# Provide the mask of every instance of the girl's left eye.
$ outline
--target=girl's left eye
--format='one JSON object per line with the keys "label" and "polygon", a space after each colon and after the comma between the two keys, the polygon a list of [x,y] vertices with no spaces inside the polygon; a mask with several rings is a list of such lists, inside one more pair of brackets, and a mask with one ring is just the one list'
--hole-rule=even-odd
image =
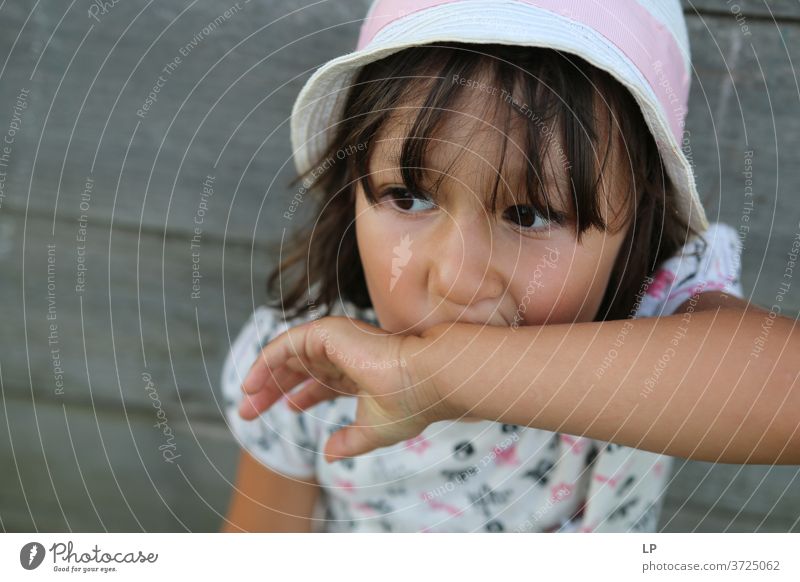
{"label": "girl's left eye", "polygon": [[507,208],[503,213],[504,217],[523,229],[528,230],[535,230],[546,229],[554,222],[558,222],[558,217],[552,217],[550,220],[538,214],[534,207],[527,205],[515,205]]}
{"label": "girl's left eye", "polygon": [[435,208],[436,204],[428,197],[421,194],[413,193],[406,188],[398,187],[393,187],[384,191],[380,198],[390,198],[394,206],[403,212],[410,213],[416,213]]}

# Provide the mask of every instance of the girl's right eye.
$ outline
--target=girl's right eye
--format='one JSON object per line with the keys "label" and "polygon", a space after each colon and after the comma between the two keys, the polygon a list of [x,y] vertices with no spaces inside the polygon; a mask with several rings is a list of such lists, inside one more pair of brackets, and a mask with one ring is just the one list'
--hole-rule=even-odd
{"label": "girl's right eye", "polygon": [[391,201],[392,205],[402,212],[412,214],[436,208],[435,202],[425,195],[414,193],[403,187],[391,187],[384,190],[379,198],[381,200],[388,197]]}

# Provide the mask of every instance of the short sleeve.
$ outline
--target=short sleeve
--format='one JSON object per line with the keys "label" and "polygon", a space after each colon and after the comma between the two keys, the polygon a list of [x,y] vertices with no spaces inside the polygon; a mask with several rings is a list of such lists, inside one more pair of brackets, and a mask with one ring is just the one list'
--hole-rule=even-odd
{"label": "short sleeve", "polygon": [[741,272],[741,245],[735,230],[731,227],[721,223],[712,223],[702,237],[694,237],[685,244],[680,253],[663,262],[654,274],[653,279],[648,288],[648,295],[658,300],[660,307],[655,315],[668,315],[674,313],[680,305],[697,294],[710,291],[722,291],[741,298],[743,294],[740,278]]}
{"label": "short sleeve", "polygon": [[590,470],[592,475],[586,498],[581,531],[588,532],[634,532],[647,533],[656,531],[673,462],[672,457],[611,443],[597,441],[599,449]]}
{"label": "short sleeve", "polygon": [[285,397],[281,399],[256,419],[247,422],[239,416],[238,409],[244,397],[241,385],[249,370],[265,345],[289,327],[283,319],[277,316],[275,310],[260,306],[245,324],[232,344],[224,365],[222,375],[222,392],[225,412],[231,431],[242,448],[267,467],[278,472],[295,478],[308,479],[315,476],[315,460],[317,456],[317,448],[311,418],[306,412],[296,412],[288,408]]}

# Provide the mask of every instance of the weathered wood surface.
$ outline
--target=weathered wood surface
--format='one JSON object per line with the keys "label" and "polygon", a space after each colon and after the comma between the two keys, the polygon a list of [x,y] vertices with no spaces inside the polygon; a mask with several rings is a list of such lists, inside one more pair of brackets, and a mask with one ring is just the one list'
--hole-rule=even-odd
{"label": "weathered wood surface", "polygon": [[[323,11],[285,0],[245,4],[195,45],[170,74],[156,101],[143,117],[136,115],[163,68],[232,4],[185,1],[165,3],[121,2],[97,21],[87,16],[86,4],[67,13],[60,3],[41,4],[28,20],[27,3],[7,2],[0,11],[0,77],[0,134],[6,134],[21,89],[30,93],[12,149],[0,203],[0,302],[5,306],[0,371],[4,424],[0,429],[0,519],[3,530],[215,530],[226,507],[237,450],[219,409],[219,372],[229,344],[254,305],[262,301],[265,274],[278,258],[267,244],[279,240],[288,223],[281,216],[293,192],[286,186],[293,173],[287,123],[293,100],[309,73],[332,56],[351,51],[367,2],[329,2]],[[743,285],[752,301],[772,306],[800,218],[796,197],[800,94],[792,64],[800,62],[798,4],[787,0],[768,3],[778,25],[761,2],[739,2],[748,24],[748,35],[722,2],[686,2],[695,68],[688,124],[691,151],[710,219],[742,226],[745,152],[751,149],[755,201],[744,242]],[[661,522],[667,531],[798,531],[800,496],[797,467],[740,467],[678,461]],[[178,463],[165,463],[158,449],[163,442],[142,374],[150,374],[182,455]],[[63,394],[58,394],[49,337],[48,245],[54,245],[54,297]],[[199,250],[200,298],[192,298],[192,234],[200,209],[203,220]],[[800,285],[794,284],[783,302],[783,313],[796,317],[800,307]],[[85,229],[85,285],[78,292],[79,230]],[[202,184],[212,175],[214,195],[203,197]]]}
{"label": "weathered wood surface", "polygon": [[746,19],[791,20],[800,18],[800,4],[794,0],[682,0],[685,14],[693,16],[701,16],[705,14],[720,14],[741,20]]}

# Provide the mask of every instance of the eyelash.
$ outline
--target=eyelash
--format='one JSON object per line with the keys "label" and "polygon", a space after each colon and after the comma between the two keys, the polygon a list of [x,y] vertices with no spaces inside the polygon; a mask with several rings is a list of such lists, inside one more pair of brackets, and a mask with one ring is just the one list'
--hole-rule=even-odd
{"label": "eyelash", "polygon": [[[531,227],[527,227],[517,224],[513,224],[514,228],[524,232],[540,232],[550,228],[553,225],[557,226],[564,223],[565,218],[562,213],[551,212],[549,220],[538,215],[531,205],[517,205],[512,206],[507,209],[520,208],[526,208],[531,210],[533,214],[545,221],[545,225],[537,228]],[[390,187],[383,190],[378,197],[378,201],[399,193],[412,193],[404,187]],[[422,195],[411,196],[414,198],[407,197],[403,200],[420,200],[434,204],[430,197]],[[390,205],[398,212],[405,215],[412,215],[418,213],[398,208],[393,200]],[[517,210],[516,216],[520,216],[520,210]]]}

